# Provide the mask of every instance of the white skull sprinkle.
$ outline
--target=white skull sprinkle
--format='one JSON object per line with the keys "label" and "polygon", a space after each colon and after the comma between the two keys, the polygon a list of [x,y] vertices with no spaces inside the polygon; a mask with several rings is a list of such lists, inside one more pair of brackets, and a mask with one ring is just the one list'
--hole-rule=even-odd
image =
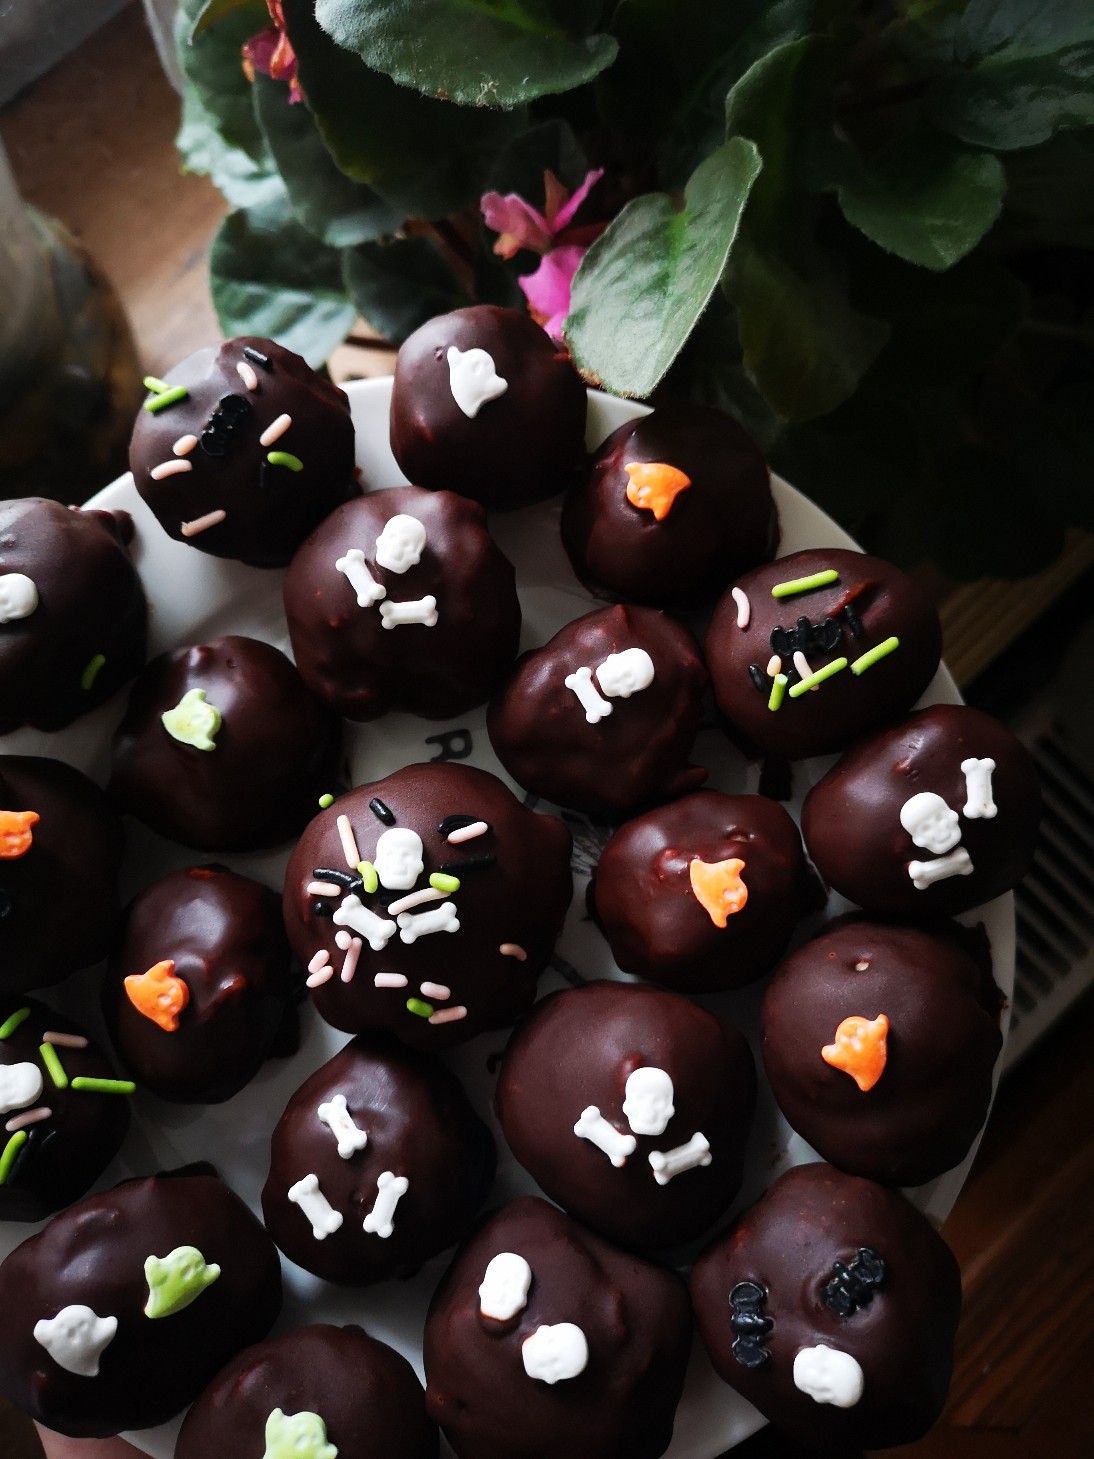
{"label": "white skull sprinkle", "polygon": [[88,1305],[74,1304],[65,1307],[52,1318],[39,1320],[32,1329],[35,1340],[43,1347],[58,1366],[77,1376],[94,1377],[98,1375],[100,1356],[116,1335],[118,1322],[115,1316],[99,1317]]}
{"label": "white skull sprinkle", "polygon": [[26,1108],[35,1102],[41,1095],[44,1083],[42,1072],[37,1063],[23,1062],[5,1066],[0,1064],[0,1113]]}
{"label": "white skull sprinkle", "polygon": [[609,656],[596,670],[596,678],[603,693],[608,696],[628,698],[633,694],[645,689],[653,682],[655,670],[652,658],[644,649],[633,647]]}
{"label": "white skull sprinkle", "polygon": [[516,1253],[502,1252],[494,1256],[488,1264],[478,1291],[480,1299],[480,1311],[483,1316],[503,1321],[513,1318],[525,1308],[532,1279],[532,1271],[526,1259]]}
{"label": "white skull sprinkle", "polygon": [[497,374],[494,360],[486,350],[479,348],[462,351],[453,345],[447,352],[451,391],[456,404],[465,416],[474,419],[483,405],[505,393],[509,383]]}
{"label": "white skull sprinkle", "polygon": [[566,1322],[552,1325],[541,1325],[522,1345],[522,1360],[528,1376],[550,1384],[575,1377],[585,1369],[588,1361],[588,1345],[584,1333],[577,1325]]}
{"label": "white skull sprinkle", "polygon": [[661,1135],[675,1113],[673,1102],[674,1089],[672,1079],[664,1070],[650,1066],[635,1069],[626,1081],[623,1111],[631,1130],[638,1135]]}
{"label": "white skull sprinkle", "polygon": [[2,573],[0,577],[0,626],[29,616],[38,608],[39,599],[36,586],[32,579],[22,573]]}
{"label": "white skull sprinkle", "polygon": [[419,519],[406,514],[398,514],[389,520],[376,540],[375,551],[375,561],[381,568],[401,574],[419,562],[426,543],[426,529]]}
{"label": "white skull sprinkle", "polygon": [[818,1403],[828,1404],[841,1408],[850,1408],[858,1403],[864,1391],[864,1379],[863,1370],[855,1358],[848,1353],[820,1345],[799,1350],[794,1359],[792,1372],[795,1386]]}
{"label": "white skull sprinkle", "polygon": [[374,865],[380,884],[388,890],[411,890],[424,869],[422,840],[416,832],[407,828],[393,828],[381,834],[378,840],[374,857]]}
{"label": "white skull sprinkle", "polygon": [[942,854],[956,846],[960,840],[961,833],[958,813],[952,810],[941,796],[933,792],[921,792],[908,799],[900,810],[900,823],[911,837],[914,844],[937,854]]}

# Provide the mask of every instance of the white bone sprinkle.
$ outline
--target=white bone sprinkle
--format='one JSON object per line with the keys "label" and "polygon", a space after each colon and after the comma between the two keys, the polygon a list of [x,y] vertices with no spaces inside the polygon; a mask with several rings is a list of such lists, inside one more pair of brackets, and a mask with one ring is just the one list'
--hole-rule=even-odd
{"label": "white bone sprinkle", "polygon": [[993,800],[992,773],[997,766],[992,758],[970,758],[961,762],[961,769],[966,781],[966,802],[962,813],[969,819],[991,819],[997,815],[997,807]]}
{"label": "white bone sprinkle", "polygon": [[420,599],[397,602],[386,601],[382,603],[380,608],[383,628],[392,629],[400,625],[417,624],[429,627],[435,626],[439,618],[435,596],[428,595]]}
{"label": "white bone sprinkle", "polygon": [[338,1155],[344,1160],[349,1159],[357,1152],[365,1148],[368,1141],[367,1133],[357,1127],[348,1109],[348,1105],[345,1095],[338,1093],[329,1100],[319,1105],[317,1115],[320,1122],[327,1126],[336,1139]]}
{"label": "white bone sprinkle", "polygon": [[564,686],[575,694],[585,712],[586,721],[591,724],[595,724],[613,712],[613,706],[600,695],[593,682],[593,672],[591,668],[581,667],[564,679]]}
{"label": "white bone sprinkle", "polygon": [[710,1165],[712,1161],[709,1144],[702,1132],[696,1132],[687,1143],[665,1152],[654,1151],[649,1154],[649,1162],[653,1170],[655,1180],[659,1186],[667,1185],[676,1175],[696,1167]]}
{"label": "white bone sprinkle", "polygon": [[368,941],[370,948],[376,952],[382,951],[396,931],[396,924],[393,920],[382,918],[364,906],[354,893],[344,897],[340,905],[333,913],[333,922],[340,927],[348,927]]}
{"label": "white bone sprinkle", "polygon": [[628,1157],[633,1154],[637,1143],[633,1135],[626,1135],[620,1132],[603,1117],[596,1106],[587,1106],[574,1126],[574,1133],[580,1138],[588,1140],[605,1154],[616,1168],[623,1168]]}
{"label": "white bone sprinkle", "polygon": [[289,1188],[287,1195],[290,1202],[297,1205],[311,1224],[314,1240],[321,1241],[341,1228],[344,1219],[341,1213],[334,1210],[319,1187],[318,1177],[313,1173],[304,1177]]}
{"label": "white bone sprinkle", "polygon": [[456,912],[455,903],[445,902],[440,907],[425,913],[416,914],[404,912],[398,915],[399,935],[403,944],[413,944],[419,937],[439,932],[453,933],[459,930],[460,924]]}
{"label": "white bone sprinkle", "polygon": [[377,1194],[372,1210],[364,1217],[363,1226],[365,1232],[378,1235],[383,1240],[391,1236],[394,1230],[394,1214],[399,1201],[405,1194],[410,1183],[405,1176],[396,1177],[391,1171],[384,1171],[377,1179]]}
{"label": "white bone sprinkle", "polygon": [[916,889],[921,890],[929,888],[933,883],[957,875],[965,876],[972,874],[974,868],[968,852],[964,847],[959,847],[947,854],[930,861],[911,861],[908,866],[908,873]]}
{"label": "white bone sprinkle", "polygon": [[336,560],[335,566],[337,571],[344,574],[355,593],[358,605],[366,608],[386,597],[386,588],[373,578],[361,549],[351,548],[343,556]]}

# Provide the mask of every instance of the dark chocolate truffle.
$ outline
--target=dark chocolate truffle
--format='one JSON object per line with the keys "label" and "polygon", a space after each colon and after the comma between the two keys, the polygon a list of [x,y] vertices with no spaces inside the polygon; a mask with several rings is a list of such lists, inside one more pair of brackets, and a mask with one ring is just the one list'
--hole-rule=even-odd
{"label": "dark chocolate truffle", "polygon": [[330,1024],[350,1032],[387,1028],[411,1046],[434,1051],[511,1022],[534,1001],[536,981],[553,949],[572,895],[569,832],[559,819],[527,810],[495,775],[466,765],[433,762],[407,766],[385,779],[355,789],[315,817],[297,844],[285,873],[284,916],[293,950],[307,968],[317,1010]]}
{"label": "dark chocolate truffle", "polygon": [[661,612],[621,605],[594,611],[567,624],[544,647],[523,655],[489,706],[488,732],[496,754],[512,777],[533,794],[575,809],[617,816],[698,787],[707,776],[704,768],[687,763],[698,725],[707,676],[696,643],[688,631]]}
{"label": "dark chocolate truffle", "polygon": [[985,1120],[991,1100],[993,1067],[1003,1044],[999,1018],[1003,997],[993,980],[985,937],[955,928],[934,935],[916,928],[844,918],[792,953],[777,969],[765,994],[762,1018],[762,1055],[775,1098],[791,1126],[827,1160],[852,1173],[900,1186],[924,1183],[961,1162]]}
{"label": "dark chocolate truffle", "polygon": [[130,464],[138,490],[170,537],[218,557],[236,559],[257,567],[285,566],[302,540],[331,510],[357,492],[354,476],[354,430],[345,393],[311,369],[301,357],[268,339],[241,337],[198,351],[168,372],[165,381],[145,382],[155,387],[138,415],[130,447]]}
{"label": "dark chocolate truffle", "polygon": [[980,711],[963,706],[933,705],[850,749],[812,789],[803,807],[802,828],[808,851],[825,880],[848,899],[871,912],[918,921],[957,915],[1007,892],[1021,880],[1032,862],[1040,817],[1040,790],[1034,760],[1022,743],[1000,723]]}
{"label": "dark chocolate truffle", "polygon": [[524,312],[483,304],[430,319],[403,343],[396,360],[390,415],[392,453],[407,479],[429,489],[451,489],[495,511],[520,507],[559,493],[569,486],[583,453],[587,402],[585,388],[563,348]]}
{"label": "dark chocolate truffle", "polygon": [[840,751],[856,738],[907,710],[928,686],[937,668],[941,650],[941,630],[937,614],[928,597],[910,577],[884,560],[844,549],[826,548],[798,552],[746,573],[718,603],[706,639],[706,653],[717,701],[734,735],[750,750],[794,759]]}
{"label": "dark chocolate truffle", "polygon": [[960,1276],[956,1260],[925,1218],[895,1191],[822,1164],[808,1164],[788,1170],[695,1265],[691,1279],[692,1299],[700,1331],[719,1375],[788,1435],[827,1453],[902,1445],[920,1438],[938,1418],[947,1396],[960,1303]]}
{"label": "dark chocolate truffle", "polygon": [[207,1166],[191,1166],[175,1172],[126,1181],[111,1190],[85,1198],[19,1246],[0,1264],[0,1392],[48,1429],[75,1437],[104,1437],[165,1422],[193,1400],[231,1357],[267,1334],[281,1307],[280,1265],[275,1247],[249,1210]]}
{"label": "dark chocolate truffle", "polygon": [[756,1081],[752,1056],[743,1037],[728,1023],[676,994],[636,984],[601,981],[551,994],[536,1005],[518,1027],[505,1052],[496,1092],[498,1117],[510,1149],[546,1194],[576,1217],[615,1241],[642,1249],[665,1249],[699,1236],[727,1209],[739,1189],[755,1101]]}
{"label": "dark chocolate truffle", "polygon": [[613,957],[621,969],[683,992],[709,992],[739,987],[763,975],[781,955],[804,908],[806,873],[800,837],[791,816],[776,802],[758,795],[729,796],[703,789],[627,822],[606,843],[589,890],[590,909],[608,939]]}
{"label": "dark chocolate truffle", "polygon": [[281,918],[279,898],[262,884],[217,865],[175,870],[139,894],[126,911],[123,930],[114,948],[102,992],[104,1017],[121,1060],[143,1086],[170,1101],[216,1104],[231,1097],[252,1079],[271,1050],[292,997],[290,953]]}
{"label": "dark chocolate truffle", "polygon": [[473,1111],[457,1079],[439,1061],[400,1046],[389,1034],[373,1034],[356,1038],[317,1071],[293,1095],[273,1132],[270,1170],[262,1195],[264,1218],[272,1238],[293,1262],[330,1281],[356,1287],[415,1272],[426,1260],[462,1239],[488,1192],[494,1174],[495,1154],[492,1136]]}
{"label": "dark chocolate truffle", "polygon": [[460,1459],[658,1459],[670,1442],[690,1345],[691,1319],[681,1278],[608,1245],[546,1202],[529,1196],[504,1206],[461,1250],[434,1296],[424,1334],[427,1412],[439,1423]]}
{"label": "dark chocolate truffle", "polygon": [[119,1080],[105,1056],[77,1024],[34,1000],[0,1000],[0,1120],[5,1121],[0,1146],[0,1220],[37,1221],[77,1200],[100,1176],[120,1148],[129,1126],[131,1082]]}
{"label": "dark chocolate truffle", "polygon": [[521,617],[513,567],[488,534],[482,506],[449,492],[407,487],[377,492],[345,504],[322,523],[295,555],[284,583],[285,609],[296,662],[304,680],[315,693],[351,720],[371,720],[393,708],[435,718],[458,716],[487,699],[513,661],[519,644]]}
{"label": "dark chocolate truffle", "polygon": [[45,731],[57,731],[102,703],[138,671],[145,659],[147,608],[143,589],[127,551],[134,530],[129,514],[78,510],[41,497],[0,502],[0,736],[26,725]]}
{"label": "dark chocolate truffle", "polygon": [[149,663],[133,687],[127,711],[115,734],[110,792],[119,806],[171,840],[202,850],[241,850],[274,845],[297,832],[308,822],[320,795],[336,789],[340,778],[340,723],[336,715],[310,692],[287,657],[267,642],[230,635],[163,655]]}
{"label": "dark chocolate truffle", "polygon": [[123,853],[122,824],[99,787],[67,763],[40,757],[0,756],[0,992],[15,993],[51,985],[105,956],[119,910],[117,881]]}
{"label": "dark chocolate truffle", "polygon": [[653,607],[700,607],[710,603],[740,574],[773,556],[778,540],[778,522],[767,465],[756,443],[731,417],[714,408],[674,402],[624,424],[611,434],[596,453],[590,474],[565,499],[561,522],[562,540],[578,577],[600,596]]}
{"label": "dark chocolate truffle", "polygon": [[379,1459],[437,1459],[439,1444],[438,1430],[426,1416],[422,1389],[411,1365],[389,1346],[370,1337],[359,1326],[310,1325],[249,1348],[230,1363],[188,1411],[175,1447],[174,1459]]}

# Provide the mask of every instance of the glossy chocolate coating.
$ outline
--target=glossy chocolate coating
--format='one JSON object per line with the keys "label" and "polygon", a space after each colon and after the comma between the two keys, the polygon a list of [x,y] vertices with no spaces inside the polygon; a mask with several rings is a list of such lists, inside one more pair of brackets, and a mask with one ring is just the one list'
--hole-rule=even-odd
{"label": "glossy chocolate coating", "polygon": [[[621,969],[684,993],[710,992],[739,987],[760,977],[781,955],[804,908],[806,873],[800,837],[791,817],[780,805],[760,795],[730,796],[703,789],[624,823],[606,843],[590,887],[589,905]],[[736,859],[745,862],[739,874],[748,892],[741,910],[727,914],[722,927],[695,896],[689,868],[695,858],[709,864]]]}
{"label": "glossy chocolate coating", "polygon": [[[488,707],[488,732],[496,754],[512,777],[533,794],[575,809],[617,816],[696,788],[706,779],[706,770],[687,762],[698,725],[707,675],[691,633],[662,612],[620,605],[593,611],[564,626],[544,647],[523,655]],[[610,698],[611,712],[592,725],[575,693],[563,681],[582,666],[595,670],[610,656],[633,647],[646,650],[654,664],[654,682],[627,698]]]}
{"label": "glossy chocolate coating", "polygon": [[[1009,891],[1025,875],[1033,859],[1040,817],[1041,797],[1035,762],[1027,749],[1008,729],[987,714],[965,706],[933,705],[851,748],[811,790],[803,807],[802,830],[808,851],[825,880],[853,902],[871,912],[920,921],[957,915]],[[914,861],[929,864],[936,854],[916,844],[899,819],[903,805],[914,795],[933,791],[959,816],[960,845],[966,849],[974,870],[968,875],[952,875],[917,889],[907,868]],[[970,758],[995,759],[991,780],[996,816],[972,819],[963,812],[968,798],[961,763]]]}
{"label": "glossy chocolate coating", "polygon": [[[139,670],[145,659],[147,608],[143,588],[127,551],[134,530],[129,514],[79,510],[40,497],[0,502],[0,736],[25,725],[45,731],[59,730],[108,699]],[[26,616],[8,618],[9,574],[31,578],[37,592],[37,606]]]}
{"label": "glossy chocolate coating", "polygon": [[[569,832],[559,819],[527,810],[497,777],[470,766],[436,762],[407,766],[383,780],[356,788],[315,817],[297,844],[285,873],[284,916],[293,950],[304,965],[326,950],[335,974],[312,991],[317,1010],[330,1023],[351,1033],[385,1028],[413,1047],[434,1051],[462,1042],[484,1030],[509,1024],[532,1003],[537,979],[551,954],[572,895]],[[456,932],[437,931],[405,942],[403,929],[391,933],[382,952],[363,942],[351,982],[341,981],[346,952],[335,941],[341,931],[331,916],[349,893],[387,922],[387,907],[418,889],[429,890],[428,877],[438,873],[459,879],[459,889],[419,905],[404,915],[412,918],[452,902],[460,925]],[[373,862],[380,834],[395,827],[412,829],[422,839],[424,869],[411,888],[364,892],[359,880],[335,897],[309,894],[308,886],[332,868],[348,883],[352,877],[337,826],[339,817],[347,816],[362,860]],[[465,823],[487,822],[487,832],[456,845],[446,841],[451,817]],[[435,1023],[406,1007],[410,999],[438,1012],[465,1007],[466,1017]],[[376,974],[406,978],[405,986],[374,986]],[[447,999],[422,991],[424,982],[450,989]],[[391,819],[382,819],[369,805],[376,799]]]}
{"label": "glossy chocolate coating", "polygon": [[[286,839],[304,827],[321,794],[338,789],[341,727],[336,715],[310,692],[287,657],[266,642],[230,635],[169,653],[152,660],[134,684],[127,711],[115,735],[110,793],[120,807],[169,839],[203,850],[240,850],[273,845]],[[161,718],[194,689],[205,690],[207,700],[223,717],[211,751],[178,741],[165,727]]]}
{"label": "glossy chocolate coating", "polygon": [[[738,604],[728,592],[716,606],[706,641],[706,654],[717,702],[734,736],[753,752],[782,755],[792,759],[841,751],[854,739],[906,711],[930,683],[941,654],[941,631],[937,613],[927,596],[909,576],[884,560],[844,549],[822,548],[794,553],[745,574],[735,585],[745,593],[751,606],[748,626],[737,628]],[[843,656],[849,665],[812,691],[792,699],[789,690],[799,681],[788,646],[777,648],[778,630],[793,631],[801,618],[813,626],[812,643],[827,633],[833,647],[811,646],[805,654],[814,671]],[[777,599],[770,592],[774,586],[832,569],[840,576],[828,586]],[[772,681],[765,671],[773,653],[779,653],[790,684],[780,707],[773,712],[767,708]],[[899,647],[857,675],[850,668],[857,659],[892,636],[899,638]],[[848,605],[857,619],[860,638],[843,611]],[[764,684],[758,689],[749,671],[755,665]]]}
{"label": "glossy chocolate coating", "polygon": [[[121,1146],[129,1126],[129,1097],[121,1092],[104,1093],[72,1088],[73,1078],[116,1079],[116,1072],[100,1048],[88,1039],[79,1025],[34,1000],[4,998],[0,1003],[0,1027],[25,1008],[30,1014],[0,1041],[0,1083],[6,1066],[36,1065],[42,1076],[42,1091],[29,1102],[9,1095],[0,1100],[0,1124],[14,1120],[28,1135],[0,1189],[0,1220],[38,1221],[77,1200],[104,1171]],[[83,1040],[83,1047],[56,1046],[54,1052],[67,1080],[60,1088],[40,1055],[47,1032]],[[48,1110],[48,1117],[23,1126],[19,1117],[30,1110]],[[0,1138],[5,1146],[14,1133],[6,1127]]]}
{"label": "glossy chocolate coating", "polygon": [[[719,410],[680,402],[667,404],[616,429],[596,452],[590,474],[566,496],[561,521],[562,539],[578,577],[593,591],[608,598],[655,607],[700,607],[712,602],[738,575],[771,558],[778,544],[778,522],[767,465],[757,445],[739,424]],[[628,499],[629,474],[624,467],[633,463],[663,463],[683,473],[690,481],[661,519]]]}
{"label": "glossy chocolate coating", "polygon": [[[0,1392],[42,1425],[73,1437],[103,1437],[164,1422],[192,1401],[231,1357],[267,1334],[281,1307],[280,1265],[274,1245],[247,1208],[207,1166],[189,1166],[183,1170],[126,1181],[111,1190],[85,1198],[15,1249],[0,1266],[0,1305],[6,1317],[0,1328]],[[33,1335],[37,1321],[50,1319],[70,1305],[86,1305],[99,1317],[116,1317],[118,1329],[100,1357],[98,1377],[82,1376],[63,1369]],[[144,1267],[148,1257],[164,1258],[182,1246],[196,1247],[207,1264],[220,1266],[220,1276],[179,1311],[152,1319],[143,1313],[150,1294]]]}
{"label": "glossy chocolate coating", "polygon": [[[141,407],[130,446],[130,463],[137,489],[170,537],[218,557],[236,559],[256,567],[283,567],[306,536],[332,509],[358,492],[354,479],[354,430],[345,393],[311,369],[301,357],[268,339],[241,337],[199,350],[167,373],[165,384],[186,387],[186,397],[153,413]],[[219,509],[227,513],[220,523],[189,537],[181,527]],[[291,417],[291,425],[267,447],[259,437],[284,413]],[[160,464],[182,460],[192,469],[155,480],[150,473]],[[270,451],[296,457],[300,470],[267,461]],[[236,368],[241,363],[254,371],[258,389],[250,391]],[[187,436],[198,436],[198,444],[180,457],[173,447]],[[267,358],[268,367],[245,356],[248,348]]]}
{"label": "glossy chocolate coating", "polygon": [[[986,941],[954,928],[943,936],[903,925],[841,918],[779,965],[765,994],[762,1018],[762,1056],[775,1097],[791,1126],[827,1160],[852,1173],[899,1186],[920,1184],[955,1166],[964,1157],[985,1120],[991,1099],[993,1066],[1003,1044],[998,1018],[1004,997],[993,982]],[[821,1049],[833,1045],[839,1025],[852,1016],[874,1021],[882,1013],[889,1021],[884,1069],[875,1085],[863,1092],[851,1075],[823,1060]]]}
{"label": "glossy chocolate coating", "polygon": [[105,956],[119,910],[117,881],[123,854],[122,824],[99,787],[67,763],[42,757],[0,756],[0,812],[35,812],[40,819],[30,827],[31,844],[23,854],[0,854],[0,992],[15,993],[51,985]]}
{"label": "glossy chocolate coating", "polygon": [[[483,304],[439,316],[420,327],[401,345],[396,362],[390,412],[391,451],[409,481],[430,489],[449,489],[479,502],[489,510],[506,510],[530,504],[565,490],[583,456],[587,402],[585,389],[565,350],[524,312]],[[496,372],[508,385],[503,394],[482,404],[473,418],[461,411],[451,390],[448,351],[452,346],[462,351],[486,350],[492,358]]]}
{"label": "glossy chocolate coating", "polygon": [[[257,882],[217,865],[174,870],[139,894],[129,906],[103,982],[103,1013],[120,1060],[141,1084],[163,1098],[184,1103],[217,1103],[232,1097],[252,1079],[270,1052],[291,1000],[290,953],[276,894]],[[139,1011],[126,992],[125,977],[139,977],[164,959],[173,962],[172,975],[186,985],[188,1002],[177,1014],[177,1027],[171,1031]]]}
{"label": "glossy chocolate coating", "polygon": [[[739,1188],[755,1100],[756,1081],[752,1055],[736,1028],[678,995],[643,985],[598,981],[543,998],[522,1021],[506,1049],[496,1091],[497,1112],[510,1149],[545,1192],[578,1219],[620,1244],[650,1250],[667,1249],[699,1236],[728,1208]],[[633,1129],[623,1108],[627,1080],[635,1070],[653,1067],[671,1078],[673,1114],[659,1134],[635,1132],[637,1146],[617,1168],[602,1149],[575,1133],[574,1125],[590,1105],[623,1136]],[[706,1137],[712,1162],[679,1172],[661,1186],[655,1178],[648,1156],[686,1145],[698,1131]]]}
{"label": "glossy chocolate coating", "polygon": [[265,1429],[272,1412],[278,1408],[287,1416],[310,1412],[323,1420],[327,1441],[342,1459],[437,1459],[439,1441],[437,1429],[425,1414],[423,1391],[410,1364],[391,1347],[370,1337],[358,1326],[309,1325],[247,1349],[228,1364],[187,1413],[175,1447],[175,1459],[266,1459]]}
{"label": "glossy chocolate coating", "polygon": [[[519,645],[521,618],[513,566],[489,536],[482,507],[451,492],[404,487],[374,493],[343,505],[316,529],[295,555],[284,583],[285,606],[295,660],[305,683],[325,701],[351,720],[371,720],[393,708],[434,718],[454,717],[485,701],[513,661]],[[403,603],[434,596],[437,616],[435,624],[409,623],[385,628],[380,604],[362,607],[348,577],[335,566],[352,549],[363,551],[369,576],[386,589],[385,603]],[[376,541],[388,521],[396,515],[411,515],[425,527],[426,541],[420,562],[399,573],[376,565]]]}
{"label": "glossy chocolate coating", "polygon": [[[270,1170],[262,1195],[264,1219],[271,1237],[292,1261],[329,1281],[356,1287],[414,1273],[427,1259],[451,1246],[466,1233],[490,1188],[495,1166],[494,1139],[471,1107],[457,1079],[439,1061],[407,1049],[388,1034],[373,1034],[358,1037],[318,1070],[294,1093],[273,1132]],[[339,1230],[317,1241],[309,1217],[287,1197],[289,1189],[308,1174],[316,1174],[323,1196],[345,1220]],[[377,1178],[386,1171],[409,1181],[392,1217],[394,1229],[387,1238],[362,1228],[377,1199]],[[342,1094],[355,1126],[367,1135],[366,1147],[341,1156],[336,1135],[318,1116],[318,1108]]]}
{"label": "glossy chocolate coating", "polygon": [[[947,1396],[960,1303],[960,1275],[955,1258],[924,1217],[897,1192],[822,1164],[808,1164],[789,1169],[695,1265],[691,1278],[692,1301],[700,1331],[719,1375],[791,1437],[841,1455],[856,1447],[874,1449],[909,1443],[921,1437],[938,1418]],[[817,1401],[794,1385],[793,1362],[800,1350],[817,1345],[852,1355],[864,1372],[864,1391],[856,1405],[845,1408]],[[764,1291],[761,1314],[774,1325],[757,1339],[768,1355],[751,1367],[735,1356],[730,1295],[738,1283],[757,1283]],[[849,1267],[862,1247],[882,1257],[884,1278],[845,1316],[838,1315],[824,1298],[837,1262]]]}
{"label": "glossy chocolate coating", "polygon": [[[527,1196],[502,1207],[463,1247],[434,1295],[424,1334],[427,1412],[440,1424],[459,1459],[654,1459],[668,1447],[690,1347],[691,1318],[682,1281],[674,1272],[647,1263],[604,1242],[543,1200]],[[543,1325],[579,1325],[589,1346],[585,1371],[552,1384],[528,1376],[522,1361],[522,1344]],[[481,1315],[478,1289],[491,1258],[506,1251],[525,1257],[533,1273],[526,1306],[516,1316],[504,1321]]]}

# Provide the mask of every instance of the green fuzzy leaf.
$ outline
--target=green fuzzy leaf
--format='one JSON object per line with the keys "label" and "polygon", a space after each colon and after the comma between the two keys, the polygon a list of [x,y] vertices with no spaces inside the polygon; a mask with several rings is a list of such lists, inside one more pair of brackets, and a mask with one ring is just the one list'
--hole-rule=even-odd
{"label": "green fuzzy leaf", "polygon": [[923,130],[905,137],[880,152],[838,188],[838,198],[845,217],[877,245],[907,261],[933,270],[946,270],[972,250],[993,225],[1001,209],[1006,185],[1003,167],[995,156],[968,148],[939,133]]}
{"label": "green fuzzy leaf", "polygon": [[474,107],[512,107],[543,95],[564,92],[590,81],[616,58],[618,47],[614,38],[603,34],[583,35],[569,23],[589,9],[583,5],[564,6],[544,0],[318,0],[315,10],[320,25],[340,45],[358,54],[370,67],[419,92]]}
{"label": "green fuzzy leaf", "polygon": [[570,313],[565,330],[575,363],[587,379],[622,395],[646,396],[655,388],[679,352],[714,291],[734,241],[744,207],[761,167],[755,146],[740,138],[725,143],[701,164],[688,182],[681,211],[666,194],[646,195],[630,202],[588,251],[574,280]]}
{"label": "green fuzzy leaf", "polygon": [[355,317],[354,307],[345,294],[339,251],[322,246],[294,217],[285,193],[252,209],[234,211],[224,221],[215,237],[210,258],[210,281],[214,306],[225,335],[252,334],[273,338],[303,356],[313,367],[321,364],[348,333]]}
{"label": "green fuzzy leaf", "polygon": [[198,10],[196,17],[192,22],[189,29],[189,39],[193,39],[201,34],[209,27],[233,12],[248,7],[254,8],[257,0],[198,0],[198,4],[187,7],[188,11]]}
{"label": "green fuzzy leaf", "polygon": [[345,253],[343,261],[345,282],[358,311],[369,324],[392,343],[399,343],[429,318],[467,305],[471,302],[452,269],[433,243],[423,236],[380,243],[366,243]]}

